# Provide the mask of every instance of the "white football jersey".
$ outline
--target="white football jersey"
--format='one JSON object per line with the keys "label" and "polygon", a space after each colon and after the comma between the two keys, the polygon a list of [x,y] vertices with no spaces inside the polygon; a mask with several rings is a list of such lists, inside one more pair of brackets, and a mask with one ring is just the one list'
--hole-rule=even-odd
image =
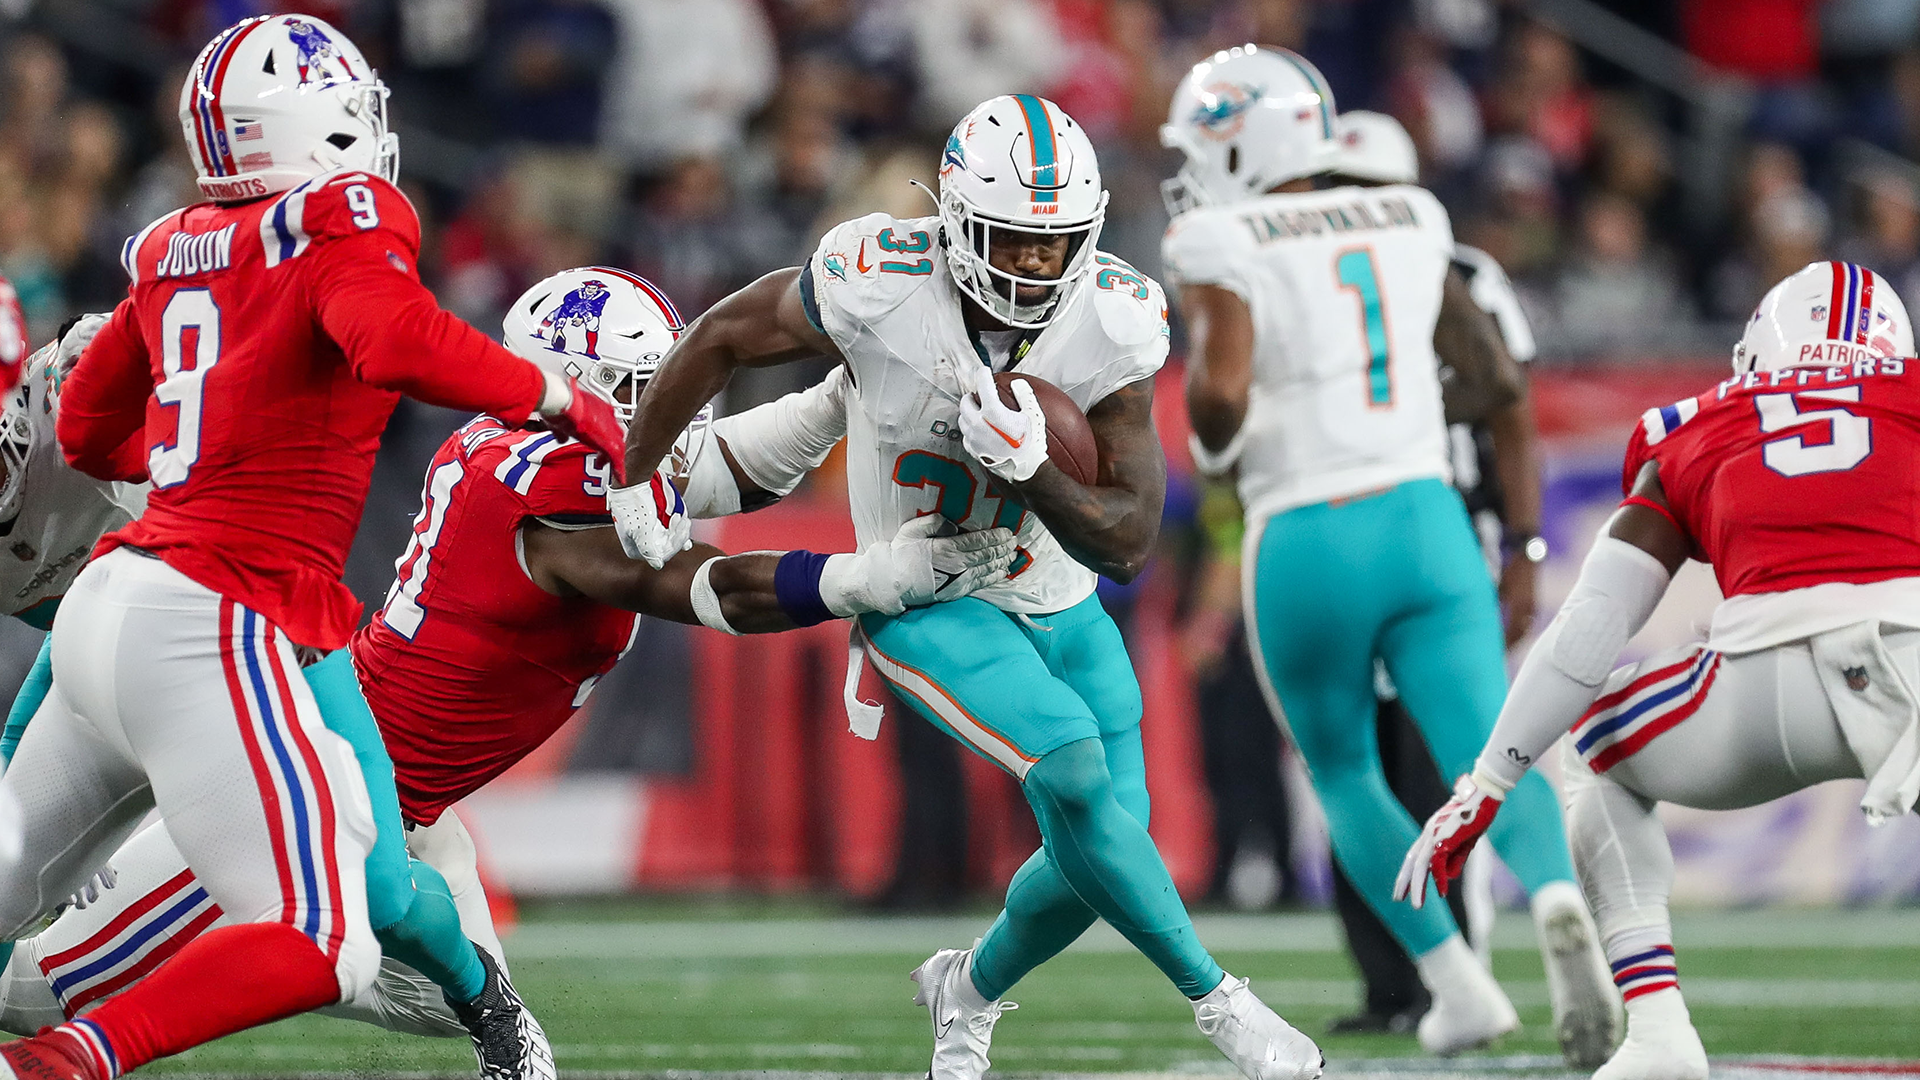
{"label": "white football jersey", "polygon": [[30,358],[16,394],[27,395],[26,408],[34,429],[19,514],[0,525],[0,609],[41,629],[49,628],[57,601],[82,569],[99,537],[137,518],[145,507],[148,486],[99,481],[69,466],[55,437],[57,391],[55,364],[56,346],[49,345]]}
{"label": "white football jersey", "polygon": [[[1035,516],[1007,497],[998,480],[965,452],[961,440],[958,404],[983,359],[963,323],[961,298],[944,263],[936,216],[903,220],[877,213],[836,226],[822,239],[804,278],[810,311],[848,359],[854,386],[848,404],[848,486],[859,545],[891,540],[902,523],[935,512],[967,531],[1002,526],[1015,529],[1020,547],[1008,578],[973,595],[1006,611],[1030,614],[1060,611],[1085,599],[1095,588],[1097,576],[1066,553]],[[1084,412],[1121,387],[1154,375],[1169,352],[1165,297],[1158,284],[1114,257],[1098,253],[1096,267],[1064,300],[1052,322],[993,358],[994,368],[1032,374],[1064,390]]]}
{"label": "white football jersey", "polygon": [[1235,204],[1194,209],[1173,220],[1162,244],[1170,281],[1224,287],[1247,302],[1254,324],[1253,380],[1240,463],[1240,496],[1249,516],[1266,516],[1423,477],[1448,478],[1448,444],[1432,337],[1454,244],[1448,215],[1434,196],[1417,186],[1395,185],[1374,188],[1344,187],[1311,192],[1272,194]]}

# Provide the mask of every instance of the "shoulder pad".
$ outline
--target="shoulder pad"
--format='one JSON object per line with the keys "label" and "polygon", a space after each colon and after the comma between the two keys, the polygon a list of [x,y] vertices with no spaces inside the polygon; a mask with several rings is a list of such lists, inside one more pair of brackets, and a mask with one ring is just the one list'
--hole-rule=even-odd
{"label": "shoulder pad", "polygon": [[1446,238],[1450,257],[1453,240],[1453,234],[1450,215],[1438,198],[1426,188],[1410,184],[1401,184],[1378,190],[1388,191],[1406,198],[1412,205],[1422,227],[1439,229]]}
{"label": "shoulder pad", "polygon": [[[367,172],[338,171],[314,178],[279,196],[262,215],[260,229],[269,268],[302,254],[312,241],[351,236],[376,229],[398,235],[410,254],[418,252],[420,228],[417,212],[408,198],[392,183]],[[415,272],[410,266],[404,272]]]}
{"label": "shoulder pad", "polygon": [[176,209],[151,222],[138,232],[128,238],[123,245],[120,261],[131,282],[135,283],[139,282],[139,253],[147,239],[156,229],[181,214],[184,210]]}
{"label": "shoulder pad", "polygon": [[938,218],[899,219],[877,212],[838,225],[823,237],[815,253],[812,270],[815,294],[821,304],[857,321],[869,321],[889,312],[930,281],[938,270],[940,234]]}
{"label": "shoulder pad", "polygon": [[1244,256],[1251,246],[1252,234],[1250,227],[1240,216],[1221,209],[1199,209],[1182,214],[1171,223],[1163,237],[1161,256],[1170,280],[1192,284],[1220,284],[1232,277],[1231,264]]}
{"label": "shoulder pad", "polygon": [[1125,347],[1136,347],[1169,335],[1165,294],[1159,284],[1124,261],[1103,252],[1096,252],[1094,268],[1089,285],[1093,290],[1093,306],[1102,330],[1111,341]]}

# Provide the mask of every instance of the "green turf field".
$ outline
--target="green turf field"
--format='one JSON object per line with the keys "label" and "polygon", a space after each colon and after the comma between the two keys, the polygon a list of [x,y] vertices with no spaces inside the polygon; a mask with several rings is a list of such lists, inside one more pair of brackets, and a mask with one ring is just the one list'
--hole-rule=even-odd
{"label": "green turf field", "polygon": [[[989,914],[952,918],[868,919],[793,908],[754,911],[659,904],[536,908],[507,943],[517,984],[551,1035],[563,1075],[724,1071],[911,1073],[924,1070],[929,1038],[923,1011],[911,1005],[907,972],[937,946],[965,945],[985,926]],[[1909,1060],[1920,1057],[1920,911],[1799,913],[1761,912],[1685,916],[1675,928],[1682,980],[1703,1038],[1716,1059],[1740,1055],[1802,1055]],[[997,1071],[1030,1074],[1073,1072],[1220,1073],[1225,1064],[1197,1032],[1188,1007],[1147,963],[1102,926],[1080,944],[1035,973],[1008,995],[1022,1006],[1000,1022],[993,1053]],[[472,1075],[465,1042],[395,1036],[343,1020],[300,1018],[193,1051],[147,1071],[259,1076],[323,1073]],[[1231,973],[1252,977],[1256,992],[1317,1038],[1329,1018],[1353,1009],[1358,989],[1329,915],[1202,916],[1199,930]],[[1495,970],[1518,1004],[1526,1027],[1460,1076],[1537,1074],[1554,1056],[1542,972],[1525,915],[1510,912],[1501,918]],[[1432,1075],[1380,1060],[1419,1055],[1410,1036],[1322,1040],[1335,1075]]]}

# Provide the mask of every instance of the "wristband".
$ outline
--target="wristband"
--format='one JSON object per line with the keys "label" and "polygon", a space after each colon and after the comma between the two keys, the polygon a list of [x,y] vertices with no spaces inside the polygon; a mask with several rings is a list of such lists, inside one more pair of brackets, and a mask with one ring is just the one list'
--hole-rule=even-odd
{"label": "wristband", "polygon": [[710,573],[714,565],[725,556],[715,556],[702,563],[695,573],[691,587],[690,598],[693,610],[701,624],[733,636],[741,635],[726,619],[722,605],[710,582]]}
{"label": "wristband", "polygon": [[820,579],[830,556],[796,549],[784,555],[776,566],[775,579],[775,595],[781,610],[798,627],[811,626],[837,618],[820,596]]}

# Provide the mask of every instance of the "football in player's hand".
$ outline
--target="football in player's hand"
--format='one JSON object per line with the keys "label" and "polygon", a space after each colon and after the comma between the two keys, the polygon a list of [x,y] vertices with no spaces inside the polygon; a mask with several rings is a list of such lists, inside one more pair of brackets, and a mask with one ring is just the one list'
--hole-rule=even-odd
{"label": "football in player's hand", "polygon": [[1048,458],[1070,477],[1084,485],[1093,486],[1098,476],[1098,453],[1095,439],[1085,415],[1066,392],[1040,378],[1020,373],[1002,372],[994,376],[1003,403],[1016,410],[1020,407],[1010,387],[1014,381],[1028,381],[1045,416]]}

